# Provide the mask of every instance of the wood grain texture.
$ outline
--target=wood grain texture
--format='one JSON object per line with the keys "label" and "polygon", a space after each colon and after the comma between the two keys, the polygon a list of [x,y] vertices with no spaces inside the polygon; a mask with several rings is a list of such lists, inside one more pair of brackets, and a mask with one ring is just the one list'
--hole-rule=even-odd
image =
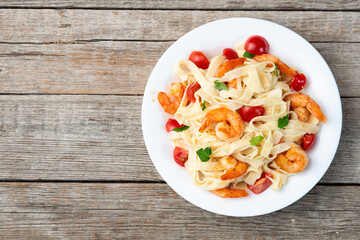
{"label": "wood grain texture", "polygon": [[29,0],[4,0],[0,2],[0,7],[35,7],[45,8],[49,7],[62,8],[104,8],[137,9],[217,9],[225,10],[248,9],[246,10],[263,9],[283,10],[285,9],[306,10],[310,9],[327,10],[355,10],[360,9],[359,3],[355,0],[343,0],[339,1],[323,0],[292,1],[288,0],[273,1],[269,0],[244,0],[240,1],[226,0],[221,1],[212,0],[208,1],[194,0],[179,0],[175,1],[157,0],[152,0],[148,1],[140,0],[127,1],[105,0],[90,1],[82,0],[77,1],[71,0],[64,0],[60,1],[54,0],[39,1]]}
{"label": "wood grain texture", "polygon": [[[0,93],[24,93],[87,94],[142,94],[149,76],[158,59],[173,42],[111,42],[102,41],[98,42],[79,42],[75,44],[0,44]],[[357,81],[360,74],[360,43],[312,43],[323,56],[329,65],[338,83],[341,96],[360,96],[360,86]]]}
{"label": "wood grain texture", "polygon": [[69,42],[79,40],[107,39],[116,40],[175,40],[189,31],[203,24],[219,19],[233,17],[248,17],[265,19],[278,23],[295,31],[310,41],[360,42],[360,12],[338,12],[308,11],[304,12],[296,11],[182,11],[156,10],[152,11],[142,10],[76,10],[72,9],[66,10],[40,9],[0,9],[0,27],[1,31],[0,42],[31,42],[35,43],[54,42]]}
{"label": "wood grain texture", "polygon": [[166,184],[104,184],[50,183],[0,183],[0,192],[2,199],[0,203],[0,238],[5,239],[155,239],[168,239],[191,238],[195,236],[199,239],[225,239],[300,239],[356,239],[360,230],[359,219],[360,210],[359,205],[360,187],[352,186],[333,187],[325,186],[316,187],[302,199],[290,206],[277,212],[263,216],[248,218],[238,218],[221,216],[208,212],[196,207],[184,200],[170,189]]}
{"label": "wood grain texture", "polygon": [[[142,137],[140,112],[142,96],[138,96],[58,95],[32,95],[28,96],[14,95],[0,95],[0,157],[1,161],[0,170],[0,179],[29,180],[82,180],[139,181],[163,181],[155,169],[147,153]],[[360,99],[345,98],[343,102],[344,119],[342,136],[339,148],[333,163],[328,171],[321,181],[323,183],[360,183],[360,162],[356,160],[360,154],[360,144],[358,140],[360,125],[358,118],[360,114]]]}

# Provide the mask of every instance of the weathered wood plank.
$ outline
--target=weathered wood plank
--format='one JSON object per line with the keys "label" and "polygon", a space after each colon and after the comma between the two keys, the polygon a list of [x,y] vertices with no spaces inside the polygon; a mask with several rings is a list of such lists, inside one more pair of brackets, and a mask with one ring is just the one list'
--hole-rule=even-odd
{"label": "weathered wood plank", "polygon": [[[26,44],[0,44],[0,93],[38,93],[105,94],[142,94],[151,71],[159,58],[173,42],[108,42],[86,42],[74,44],[54,44],[48,45]],[[313,43],[328,63],[337,81],[342,96],[360,96],[360,86],[357,79],[360,74],[360,43]]]}
{"label": "weathered wood plank", "polygon": [[219,19],[233,17],[248,17],[266,19],[281,24],[297,32],[310,41],[321,41],[352,42],[360,40],[359,12],[330,12],[308,11],[304,12],[296,11],[182,11],[156,10],[152,11],[142,10],[76,10],[72,9],[66,10],[38,9],[0,9],[0,27],[1,31],[0,42],[50,42],[101,39],[132,40],[175,40],[189,31],[205,23]]}
{"label": "weathered wood plank", "polygon": [[360,191],[359,187],[353,186],[340,187],[322,186],[316,187],[302,199],[287,208],[268,215],[249,218],[240,218],[226,217],[207,212],[185,201],[175,193],[165,184],[125,184],[29,183],[0,183],[0,219],[2,223],[0,227],[0,239],[150,239],[168,239],[191,238],[195,236],[201,239],[210,237],[213,239],[242,239],[355,239],[360,230],[359,219],[360,210],[359,205]]}
{"label": "weathered wood plank", "polygon": [[65,8],[109,8],[132,9],[219,9],[226,10],[247,9],[252,10],[257,9],[261,10],[266,9],[281,10],[288,9],[305,10],[309,9],[326,10],[356,10],[360,8],[358,2],[354,0],[350,1],[346,0],[337,1],[325,0],[314,1],[316,0],[299,1],[281,0],[276,1],[266,0],[247,0],[239,1],[225,0],[220,2],[215,0],[208,1],[194,0],[179,0],[175,1],[157,0],[146,1],[140,0],[126,1],[106,0],[90,1],[82,0],[78,1],[70,0],[64,0],[60,1],[52,0],[43,1],[25,0],[4,0],[0,2],[0,7],[39,7],[44,8],[48,7]]}
{"label": "weathered wood plank", "polygon": [[[163,181],[155,169],[148,155],[142,138],[140,112],[142,96],[138,96],[52,95],[32,95],[28,96],[8,95],[0,95],[0,102],[0,179],[35,180],[40,178],[44,180],[99,180],[132,181]],[[360,162],[356,160],[360,154],[360,145],[359,136],[360,122],[358,118],[360,114],[360,99],[343,99],[344,124],[343,133],[338,152],[333,163],[321,182],[326,183],[360,183]]]}

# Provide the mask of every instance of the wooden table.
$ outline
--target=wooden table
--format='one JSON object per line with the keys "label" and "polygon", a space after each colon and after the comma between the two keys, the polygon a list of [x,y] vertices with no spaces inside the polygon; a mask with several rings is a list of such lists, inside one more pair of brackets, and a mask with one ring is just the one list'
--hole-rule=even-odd
{"label": "wooden table", "polygon": [[[238,3],[228,0],[216,1],[186,0],[174,2],[163,0],[135,1],[71,1],[54,1],[9,0],[0,2],[0,224],[0,239],[170,239],[174,238],[221,239],[359,239],[360,231],[360,120],[360,1],[286,1],[244,0]],[[204,211],[183,200],[164,182],[155,169],[147,153],[142,136],[140,117],[142,95],[149,75],[157,60],[172,43],[186,32],[209,21],[230,17],[252,17],[266,19],[283,25],[302,35],[316,47],[330,65],[340,90],[343,106],[343,129],[340,145],[332,165],[318,185],[299,201],[280,211],[263,216],[248,218],[225,217]]]}

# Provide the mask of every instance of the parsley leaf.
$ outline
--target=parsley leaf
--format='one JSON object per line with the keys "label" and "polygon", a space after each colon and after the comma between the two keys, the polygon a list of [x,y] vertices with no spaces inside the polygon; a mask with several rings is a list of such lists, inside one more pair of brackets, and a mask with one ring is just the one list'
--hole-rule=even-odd
{"label": "parsley leaf", "polygon": [[216,89],[220,90],[224,90],[228,91],[229,89],[226,85],[226,84],[222,82],[218,82],[218,80],[216,80],[214,81],[215,87]]}
{"label": "parsley leaf", "polygon": [[285,116],[286,117],[280,118],[278,120],[278,126],[281,130],[282,129],[286,126],[288,125],[289,121],[289,114]]}
{"label": "parsley leaf", "polygon": [[212,151],[211,147],[208,147],[204,149],[202,148],[197,151],[196,152],[202,162],[206,162],[211,158],[209,157],[212,153]]}
{"label": "parsley leaf", "polygon": [[249,141],[251,145],[254,145],[255,146],[259,144],[262,139],[263,141],[264,137],[260,135],[255,137],[254,137]]}
{"label": "parsley leaf", "polygon": [[202,104],[202,110],[203,112],[206,108],[206,104],[205,106],[206,102],[205,100]]}
{"label": "parsley leaf", "polygon": [[278,76],[278,70],[277,72],[278,68],[276,64],[275,65],[275,73],[277,78]]}
{"label": "parsley leaf", "polygon": [[188,129],[190,127],[185,125],[184,126],[176,128],[173,128],[173,131],[178,132],[182,132]]}
{"label": "parsley leaf", "polygon": [[248,58],[252,58],[256,55],[250,53],[246,51],[245,51],[243,55],[243,57]]}

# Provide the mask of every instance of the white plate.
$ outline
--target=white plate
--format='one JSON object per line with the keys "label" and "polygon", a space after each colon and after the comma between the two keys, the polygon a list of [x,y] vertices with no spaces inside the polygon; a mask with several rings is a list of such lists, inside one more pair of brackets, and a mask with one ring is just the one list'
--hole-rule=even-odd
{"label": "white plate", "polygon": [[[142,106],[142,128],[146,146],[149,154],[156,168],[162,177],[172,189],[185,199],[199,207],[212,212],[224,215],[242,217],[266,214],[283,208],[295,202],[312,189],[325,173],[333,159],[339,142],[342,125],[342,112],[339,92],[334,78],[328,66],[316,49],[303,38],[294,32],[280,25],[267,21],[248,18],[229,18],[208,23],[197,28],[186,34],[174,43],[161,57],[150,75],[144,94]],[[240,43],[245,41],[250,35],[260,35],[266,38],[270,45],[270,54],[275,55],[290,66],[295,66],[307,76],[308,82],[305,90],[321,107],[324,113],[328,118],[328,123],[322,125],[321,129],[317,135],[317,140],[313,148],[307,152],[310,160],[308,165],[304,171],[289,178],[287,184],[279,191],[273,191],[269,189],[258,195],[250,193],[248,197],[235,199],[226,199],[220,198],[203,189],[196,187],[185,168],[181,167],[174,162],[172,154],[173,148],[168,138],[168,134],[165,130],[165,124],[169,117],[160,106],[157,100],[157,93],[164,90],[174,79],[173,67],[180,59],[187,59],[190,53],[195,50],[202,51],[206,56],[210,57],[221,54],[222,50],[227,47],[233,48]]]}

